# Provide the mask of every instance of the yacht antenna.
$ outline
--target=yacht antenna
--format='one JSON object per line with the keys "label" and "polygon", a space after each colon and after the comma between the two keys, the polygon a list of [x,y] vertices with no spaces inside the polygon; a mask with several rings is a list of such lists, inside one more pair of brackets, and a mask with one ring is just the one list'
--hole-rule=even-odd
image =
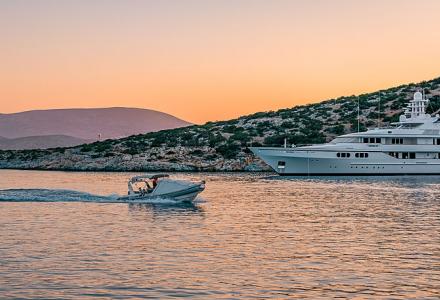
{"label": "yacht antenna", "polygon": [[360,108],[359,101],[359,97],[357,97],[357,111],[358,117],[357,115],[358,134],[360,130]]}
{"label": "yacht antenna", "polygon": [[381,92],[379,92],[379,96],[378,107],[378,118],[377,122],[378,124],[378,128],[380,128],[380,122],[381,106]]}

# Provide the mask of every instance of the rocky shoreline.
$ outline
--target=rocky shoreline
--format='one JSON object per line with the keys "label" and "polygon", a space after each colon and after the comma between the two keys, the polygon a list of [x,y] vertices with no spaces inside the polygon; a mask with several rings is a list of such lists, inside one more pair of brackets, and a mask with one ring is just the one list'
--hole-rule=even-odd
{"label": "rocky shoreline", "polygon": [[131,155],[129,154],[117,155],[109,157],[95,157],[81,153],[76,153],[75,149],[68,149],[63,153],[53,153],[49,154],[35,152],[24,157],[14,158],[8,158],[6,152],[0,153],[0,169],[42,170],[75,171],[98,171],[119,172],[134,171],[157,172],[247,172],[270,171],[269,167],[257,158],[251,157],[231,159],[225,160],[219,159],[215,161],[204,162],[200,159],[193,160],[185,162],[173,162],[161,160],[152,161],[151,155],[141,154]]}

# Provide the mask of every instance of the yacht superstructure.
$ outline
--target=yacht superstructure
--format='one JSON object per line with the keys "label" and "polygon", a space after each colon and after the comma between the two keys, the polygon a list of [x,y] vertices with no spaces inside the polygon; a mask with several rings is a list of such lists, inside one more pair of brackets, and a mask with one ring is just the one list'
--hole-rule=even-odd
{"label": "yacht superstructure", "polygon": [[317,145],[287,148],[259,147],[251,147],[252,151],[275,170],[279,175],[389,175],[412,174],[440,174],[440,127],[439,114],[434,117],[425,113],[428,101],[421,92],[416,92],[398,122],[394,123],[394,127],[371,129],[365,132],[352,133],[340,136],[329,143]]}

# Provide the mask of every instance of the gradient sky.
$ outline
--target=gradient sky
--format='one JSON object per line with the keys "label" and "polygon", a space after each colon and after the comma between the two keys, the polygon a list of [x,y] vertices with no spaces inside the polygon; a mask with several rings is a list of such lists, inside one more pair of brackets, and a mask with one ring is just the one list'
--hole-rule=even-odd
{"label": "gradient sky", "polygon": [[33,109],[120,106],[149,108],[167,112],[192,122],[227,119],[258,111],[270,110],[319,101],[338,96],[362,93],[405,83],[427,80],[440,76],[440,1],[370,0],[366,1],[346,0],[266,0],[178,0],[64,1],[0,0],[0,112],[7,113]]}

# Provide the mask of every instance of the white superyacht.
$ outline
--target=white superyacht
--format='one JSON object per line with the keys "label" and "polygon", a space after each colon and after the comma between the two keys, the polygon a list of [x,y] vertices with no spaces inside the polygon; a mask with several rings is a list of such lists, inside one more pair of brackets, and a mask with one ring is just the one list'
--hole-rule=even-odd
{"label": "white superyacht", "polygon": [[416,174],[440,174],[440,121],[439,115],[433,117],[425,112],[428,101],[421,92],[416,92],[398,123],[393,123],[394,127],[372,129],[365,132],[352,133],[340,136],[329,143],[318,145],[295,147],[290,148],[284,147],[251,147],[252,151],[276,171],[280,175],[393,175]]}

